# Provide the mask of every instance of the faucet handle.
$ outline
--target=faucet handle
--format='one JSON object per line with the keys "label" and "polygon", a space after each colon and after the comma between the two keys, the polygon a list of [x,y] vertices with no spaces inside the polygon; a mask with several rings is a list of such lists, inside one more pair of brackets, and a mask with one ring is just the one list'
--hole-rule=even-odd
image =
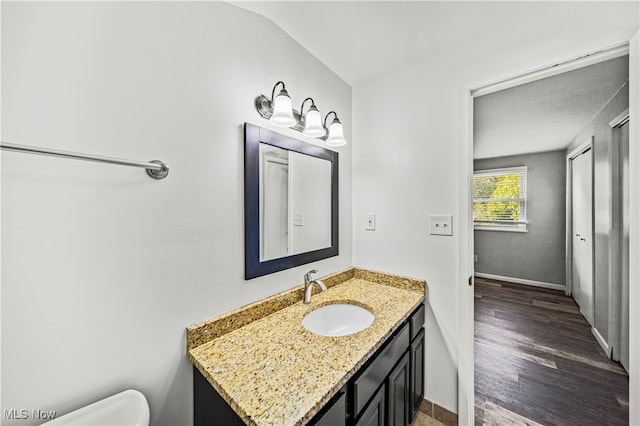
{"label": "faucet handle", "polygon": [[308,284],[310,277],[311,274],[314,274],[318,272],[318,271],[314,269],[308,272],[304,275],[305,284]]}

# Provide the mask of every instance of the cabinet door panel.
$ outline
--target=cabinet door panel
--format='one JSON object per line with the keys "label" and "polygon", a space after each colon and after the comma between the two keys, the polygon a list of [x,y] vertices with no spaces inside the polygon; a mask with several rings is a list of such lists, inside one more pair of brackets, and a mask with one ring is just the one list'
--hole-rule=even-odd
{"label": "cabinet door panel", "polygon": [[383,384],[374,396],[367,407],[363,412],[356,424],[356,426],[385,426],[385,385]]}
{"label": "cabinet door panel", "polygon": [[311,423],[315,426],[338,426],[346,424],[346,395],[343,391],[340,397],[332,403],[330,408],[329,408],[315,421]]}
{"label": "cabinet door panel", "polygon": [[194,409],[194,418],[193,422],[194,426],[245,426],[244,422],[233,410],[194,365],[193,368]]}
{"label": "cabinet door panel", "polygon": [[409,407],[410,374],[409,363],[409,353],[407,351],[390,374],[387,380],[387,395],[388,417],[388,426],[406,426],[410,424]]}
{"label": "cabinet door panel", "polygon": [[425,383],[424,367],[425,349],[425,332],[423,328],[411,345],[411,419],[415,418],[415,416],[424,397]]}

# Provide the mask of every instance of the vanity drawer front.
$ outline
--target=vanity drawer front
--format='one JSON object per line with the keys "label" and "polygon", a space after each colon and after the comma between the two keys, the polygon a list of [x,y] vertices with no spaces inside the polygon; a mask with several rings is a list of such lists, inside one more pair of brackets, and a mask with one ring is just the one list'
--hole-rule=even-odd
{"label": "vanity drawer front", "polygon": [[425,306],[423,303],[418,310],[414,312],[410,319],[411,331],[411,340],[413,340],[420,332],[424,325],[425,321]]}
{"label": "vanity drawer front", "polygon": [[394,366],[408,348],[410,340],[410,328],[408,323],[405,323],[401,329],[396,335],[363,372],[354,381],[354,416],[357,417],[376,390],[384,381]]}

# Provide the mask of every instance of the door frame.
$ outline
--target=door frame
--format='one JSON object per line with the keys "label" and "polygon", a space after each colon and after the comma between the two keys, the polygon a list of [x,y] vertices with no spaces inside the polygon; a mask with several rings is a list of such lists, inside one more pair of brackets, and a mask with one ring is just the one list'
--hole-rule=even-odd
{"label": "door frame", "polygon": [[620,349],[622,341],[621,328],[621,297],[620,286],[613,284],[622,282],[622,265],[621,261],[623,234],[622,204],[623,200],[622,187],[622,170],[619,131],[615,130],[630,121],[629,107],[609,123],[611,133],[609,151],[611,168],[610,173],[611,194],[609,206],[611,221],[609,237],[609,310],[608,322],[609,326],[608,332],[610,352],[607,353],[612,360],[620,361]]}
{"label": "door frame", "polygon": [[[640,208],[640,124],[637,119],[640,115],[640,30],[632,36],[629,44],[630,48],[629,99],[629,109],[630,117],[636,117],[629,122],[629,174],[630,230],[629,253],[630,260],[640,258]],[[630,310],[629,329],[630,338],[629,345],[630,354],[629,377],[630,424],[640,424],[640,372],[640,309]],[[630,262],[629,269],[629,300],[631,306],[640,306],[640,262]]]}
{"label": "door frame", "polygon": [[[484,83],[472,82],[461,82],[458,93],[459,116],[458,151],[459,164],[458,197],[458,209],[460,220],[457,261],[459,274],[458,283],[458,424],[463,425],[474,424],[474,306],[473,281],[474,265],[473,261],[474,245],[472,212],[473,140],[473,98],[588,65],[627,54],[630,56],[630,115],[637,116],[640,112],[640,33],[636,33],[631,39],[622,43],[580,53],[563,61],[550,63],[543,67],[525,71],[516,75],[505,75],[492,81],[487,79]],[[635,232],[640,233],[640,145],[640,128],[632,119],[630,130],[630,216],[631,236]],[[640,405],[636,402],[640,395],[640,340],[636,335],[640,334],[640,310],[634,310],[630,319],[630,371],[634,372],[630,377],[629,397],[630,401],[630,424],[640,423]],[[640,305],[640,265],[632,262],[630,266],[630,282],[635,284],[630,287],[630,303]],[[640,238],[633,238],[630,242],[630,256],[640,256]]]}

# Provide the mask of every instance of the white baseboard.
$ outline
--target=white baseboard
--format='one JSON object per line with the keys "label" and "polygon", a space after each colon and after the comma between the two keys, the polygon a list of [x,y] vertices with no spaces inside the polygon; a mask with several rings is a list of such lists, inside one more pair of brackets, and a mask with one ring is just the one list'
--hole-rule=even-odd
{"label": "white baseboard", "polygon": [[496,280],[510,282],[520,284],[551,289],[565,291],[565,286],[563,285],[551,283],[536,281],[518,278],[509,277],[501,276],[490,274],[475,272],[475,276],[477,277]]}
{"label": "white baseboard", "polygon": [[600,334],[596,328],[592,327],[591,330],[596,339],[604,351],[607,356],[607,357],[611,359],[611,349],[610,347],[605,340]]}

